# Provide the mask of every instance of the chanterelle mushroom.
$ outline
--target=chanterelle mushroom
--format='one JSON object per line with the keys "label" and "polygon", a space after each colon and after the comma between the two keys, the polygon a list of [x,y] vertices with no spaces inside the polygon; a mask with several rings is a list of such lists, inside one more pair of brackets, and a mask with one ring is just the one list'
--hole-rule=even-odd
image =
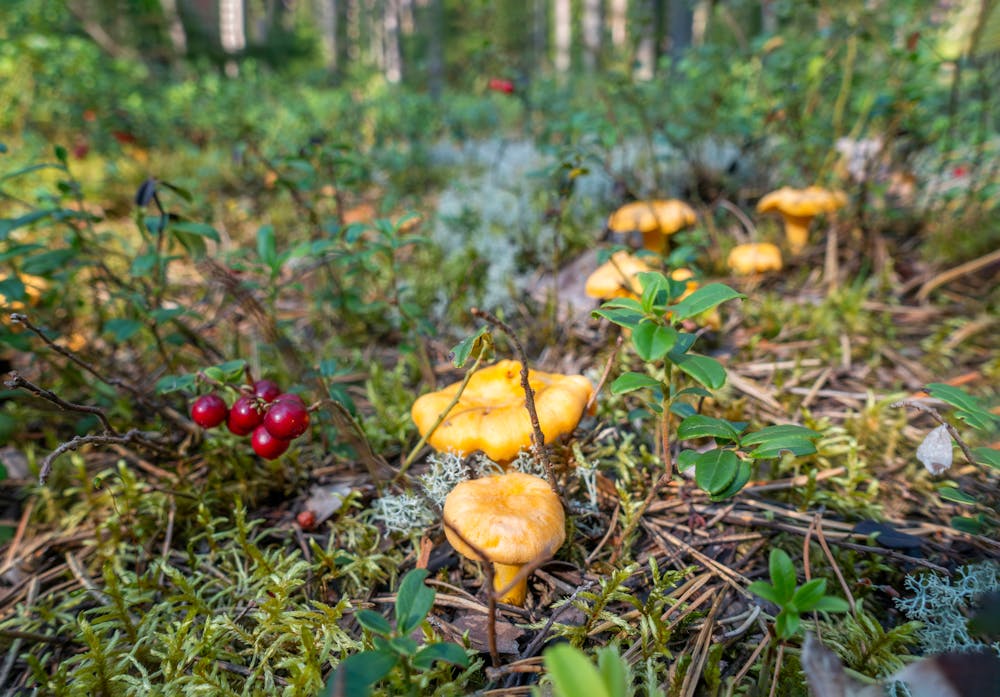
{"label": "chanterelle mushroom", "polygon": [[643,237],[643,247],[662,254],[667,237],[684,228],[695,223],[696,219],[695,211],[684,202],[674,199],[661,200],[635,201],[622,206],[610,216],[607,224],[610,231],[618,233],[640,232]]}
{"label": "chanterelle mushroom", "polygon": [[783,187],[764,196],[757,204],[758,212],[776,211],[782,215],[790,250],[793,254],[797,254],[803,250],[807,243],[809,226],[813,217],[821,213],[834,211],[846,205],[846,196],[841,192],[827,190],[817,186],[811,186],[804,189],[797,189],[789,187]]}
{"label": "chanterelle mushroom", "polygon": [[639,273],[652,271],[652,268],[639,258],[624,251],[615,252],[609,261],[597,268],[586,280],[585,291],[588,296],[599,299],[604,300],[620,297],[637,297],[637,293],[641,292],[641,286],[638,279]]}
{"label": "chanterelle mushroom", "polygon": [[[480,551],[494,567],[494,590],[498,592],[509,586],[525,564],[554,554],[565,540],[565,516],[559,497],[544,480],[536,476],[519,472],[509,473],[461,482],[447,495],[443,509],[446,536],[457,552],[470,559],[482,560],[470,544]],[[518,580],[499,600],[516,605],[523,605],[527,590],[527,577]]]}
{"label": "chanterelle mushroom", "polygon": [[[446,418],[427,440],[437,450],[465,454],[480,450],[496,462],[505,463],[515,458],[519,451],[531,445],[532,429],[520,377],[521,365],[519,361],[503,360],[492,366],[478,370],[472,375],[458,402],[448,413]],[[570,433],[579,422],[593,391],[592,381],[582,375],[566,375],[529,370],[529,384],[534,392],[534,400],[541,430],[546,442]],[[441,390],[424,395],[416,400],[411,410],[411,415],[421,435],[427,433],[455,396],[461,383],[455,383]]]}
{"label": "chanterelle mushroom", "polygon": [[773,270],[777,271],[782,269],[782,259],[780,250],[776,245],[769,243],[749,243],[735,246],[730,252],[727,259],[727,266],[737,275],[750,275]]}

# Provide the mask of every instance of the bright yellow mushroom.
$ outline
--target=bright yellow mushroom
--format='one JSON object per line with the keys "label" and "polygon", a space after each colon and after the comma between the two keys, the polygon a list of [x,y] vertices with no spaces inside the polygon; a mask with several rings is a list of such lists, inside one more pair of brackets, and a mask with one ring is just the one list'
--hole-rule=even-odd
{"label": "bright yellow mushroom", "polygon": [[667,237],[696,222],[696,213],[688,204],[676,199],[637,201],[626,204],[614,212],[609,218],[607,225],[612,232],[621,233],[640,232],[643,237],[643,248],[659,253],[663,253]]}
{"label": "bright yellow mushroom", "polygon": [[[428,443],[437,450],[466,454],[480,450],[497,463],[509,463],[521,450],[531,446],[532,428],[521,383],[521,365],[519,361],[503,360],[492,366],[478,370],[471,376],[458,402],[428,439]],[[566,375],[529,370],[529,383],[534,393],[535,406],[542,434],[547,442],[571,433],[582,417],[593,390],[592,382],[583,375]],[[439,391],[426,394],[416,400],[411,410],[411,415],[421,435],[426,434],[455,397],[461,383],[455,383]]]}
{"label": "bright yellow mushroom", "polygon": [[780,250],[776,245],[769,243],[750,243],[735,246],[730,252],[727,259],[727,265],[735,275],[751,275],[771,271],[777,271],[782,269],[782,258]]}
{"label": "bright yellow mushroom", "polygon": [[797,189],[789,187],[783,187],[764,196],[757,204],[757,211],[763,213],[775,211],[782,215],[790,251],[794,254],[798,254],[805,248],[808,238],[808,229],[812,219],[821,213],[834,211],[846,205],[846,196],[842,192],[827,190],[817,186],[811,186],[804,189]]}
{"label": "bright yellow mushroom", "polygon": [[641,285],[638,279],[638,273],[653,271],[651,267],[637,257],[624,251],[620,251],[613,254],[610,260],[602,265],[587,278],[585,286],[585,293],[590,297],[605,300],[620,297],[629,297],[636,298],[641,291]]}
{"label": "bright yellow mushroom", "polygon": [[545,480],[533,475],[517,472],[461,482],[446,497],[443,509],[446,536],[457,552],[467,558],[483,561],[477,549],[494,568],[493,587],[498,593],[512,586],[499,600],[519,606],[524,604],[527,591],[527,576],[513,583],[523,566],[554,554],[565,541],[565,517],[561,501]]}

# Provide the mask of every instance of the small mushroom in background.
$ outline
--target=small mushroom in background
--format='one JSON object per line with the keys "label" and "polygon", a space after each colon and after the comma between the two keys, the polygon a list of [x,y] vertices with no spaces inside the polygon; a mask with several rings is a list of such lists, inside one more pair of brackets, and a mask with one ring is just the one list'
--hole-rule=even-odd
{"label": "small mushroom in background", "polygon": [[730,252],[727,259],[727,267],[736,275],[744,276],[773,271],[778,271],[782,269],[782,258],[780,250],[776,245],[769,243],[749,243],[736,246]]}
{"label": "small mushroom in background", "polygon": [[[504,359],[492,366],[478,370],[472,374],[458,402],[429,437],[427,442],[437,450],[465,455],[480,450],[496,462],[503,464],[512,461],[520,450],[531,446],[532,428],[521,383],[521,362]],[[592,381],[582,375],[567,375],[528,370],[529,384],[534,392],[534,401],[541,431],[547,442],[570,433],[576,428],[593,393]],[[426,434],[455,397],[461,383],[456,382],[439,391],[426,394],[418,398],[411,409],[411,415],[421,435]]]}
{"label": "small mushroom in background", "polygon": [[602,300],[623,297],[637,298],[642,289],[638,277],[639,273],[652,271],[653,269],[641,259],[624,251],[620,251],[613,254],[610,260],[599,267],[586,280],[585,291],[588,296]]}
{"label": "small mushroom in background", "polygon": [[642,234],[644,248],[659,253],[664,253],[667,238],[676,232],[695,223],[697,218],[695,212],[688,204],[676,199],[637,201],[626,204],[614,212],[609,218],[607,226],[611,232],[626,234],[637,231]]}
{"label": "small mushroom in background", "polygon": [[761,213],[775,211],[783,216],[790,251],[794,254],[800,253],[806,246],[808,239],[808,228],[813,218],[821,213],[832,212],[846,205],[846,196],[842,192],[827,190],[817,186],[811,186],[804,189],[797,189],[789,187],[783,187],[764,196],[757,204],[757,211]]}
{"label": "small mushroom in background", "polygon": [[[467,558],[482,561],[476,549],[488,558],[494,568],[493,587],[498,593],[509,586],[525,564],[553,555],[565,541],[565,516],[561,501],[545,480],[533,475],[519,472],[509,473],[461,482],[447,495],[443,508],[446,538],[458,553]],[[498,599],[502,602],[520,606],[524,604],[527,591],[526,575]]]}

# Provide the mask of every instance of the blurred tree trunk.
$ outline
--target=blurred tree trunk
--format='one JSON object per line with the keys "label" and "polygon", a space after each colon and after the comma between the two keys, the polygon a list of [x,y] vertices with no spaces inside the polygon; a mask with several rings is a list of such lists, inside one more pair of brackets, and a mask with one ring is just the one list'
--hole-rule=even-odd
{"label": "blurred tree trunk", "polygon": [[178,9],[177,0],[161,0],[161,6],[167,27],[167,33],[174,51],[175,58],[181,59],[186,55],[187,49],[187,35]]}
{"label": "blurred tree trunk", "polygon": [[662,35],[662,28],[664,16],[663,0],[646,0],[638,4],[635,19],[638,29],[636,33],[637,41],[635,56],[635,76],[639,79],[650,79],[654,76],[661,51]]}
{"label": "blurred tree trunk", "polygon": [[585,68],[589,71],[593,71],[601,67],[602,31],[603,27],[602,16],[602,0],[583,0],[582,29],[582,36],[584,48],[583,58]]}
{"label": "blurred tree trunk", "polygon": [[669,43],[668,48],[669,55],[675,60],[679,59],[690,46],[692,39],[692,23],[693,19],[692,0],[668,0],[667,26]]}
{"label": "blurred tree trunk", "polygon": [[391,83],[399,83],[402,77],[403,65],[400,38],[400,0],[385,0],[383,7],[383,14],[382,18],[384,49],[384,72],[386,80]]}
{"label": "blurred tree trunk", "polygon": [[773,35],[777,33],[778,29],[778,19],[774,0],[761,0],[760,8],[761,20],[761,30],[764,35]]}
{"label": "blurred tree trunk", "polygon": [[428,42],[428,54],[427,58],[428,74],[428,83],[430,94],[435,101],[440,100],[444,87],[444,21],[443,0],[427,0],[428,6],[426,31]]}
{"label": "blurred tree trunk", "polygon": [[620,50],[626,46],[627,36],[628,0],[609,0],[609,22],[610,36],[612,45],[615,49]]}
{"label": "blurred tree trunk", "polygon": [[325,59],[325,66],[330,73],[336,75],[340,66],[339,60],[341,48],[339,37],[340,21],[339,23],[340,3],[336,0],[318,0],[317,17],[321,33]]}
{"label": "blurred tree trunk", "polygon": [[562,73],[568,72],[571,66],[572,32],[572,0],[554,0],[553,11],[554,59],[554,67],[557,72]]}

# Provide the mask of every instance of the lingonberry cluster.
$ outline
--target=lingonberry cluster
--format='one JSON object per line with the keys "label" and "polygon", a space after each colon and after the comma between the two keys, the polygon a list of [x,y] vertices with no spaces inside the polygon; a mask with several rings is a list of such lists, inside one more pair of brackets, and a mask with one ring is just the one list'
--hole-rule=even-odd
{"label": "lingonberry cluster", "polygon": [[203,428],[214,428],[225,422],[230,432],[240,436],[250,435],[252,448],[256,454],[265,459],[271,460],[277,458],[287,450],[292,440],[302,435],[308,428],[310,420],[308,409],[300,397],[291,393],[283,393],[279,386],[270,380],[262,379],[253,383],[253,392],[242,393],[230,408],[218,394],[212,393],[204,395],[195,400],[191,408],[191,418]]}

